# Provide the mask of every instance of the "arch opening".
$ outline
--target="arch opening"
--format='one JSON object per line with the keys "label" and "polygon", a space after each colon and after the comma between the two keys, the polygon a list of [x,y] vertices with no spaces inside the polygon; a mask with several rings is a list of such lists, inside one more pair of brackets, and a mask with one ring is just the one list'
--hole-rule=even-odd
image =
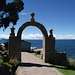
{"label": "arch opening", "polygon": [[[48,48],[47,47],[47,43],[48,35],[46,30],[44,26],[41,24],[37,22],[33,22],[29,21],[31,22],[27,22],[22,25],[19,29],[17,35],[17,37],[20,41],[20,47],[21,45],[21,43],[22,33],[25,28],[29,26],[34,26],[38,28],[38,30],[39,28],[42,33],[43,35],[43,52],[42,56],[43,54],[42,58],[45,62],[45,53]],[[21,47],[20,49],[21,52]]]}
{"label": "arch opening", "polygon": [[[21,42],[21,50],[22,52],[29,51],[35,51],[33,50],[40,52],[42,52],[43,44],[43,36],[41,32],[37,27],[29,26],[27,27],[26,27],[24,31],[23,31],[21,36],[23,37],[20,39],[26,42],[24,43]],[[28,32],[28,33],[27,34],[27,32]],[[33,32],[33,33],[32,34],[32,32]]]}
{"label": "arch opening", "polygon": [[44,37],[48,37],[48,36],[47,32],[45,28],[42,24],[35,22],[27,22],[23,24],[19,29],[17,35],[17,37],[21,39],[21,36],[24,29],[29,26],[34,26],[38,28],[39,28],[42,33]]}

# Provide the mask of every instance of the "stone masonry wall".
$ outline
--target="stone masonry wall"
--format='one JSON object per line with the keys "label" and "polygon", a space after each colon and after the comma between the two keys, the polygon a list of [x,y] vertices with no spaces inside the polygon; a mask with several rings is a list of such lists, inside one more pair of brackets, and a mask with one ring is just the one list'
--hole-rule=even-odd
{"label": "stone masonry wall", "polygon": [[55,51],[55,38],[53,36],[52,38],[48,37],[46,40],[46,44],[45,57],[45,62],[49,62],[51,58],[51,57],[54,53]]}
{"label": "stone masonry wall", "polygon": [[10,57],[15,58],[19,61],[21,61],[21,36],[24,29],[29,26],[34,26],[40,29],[40,30],[43,34],[43,58],[44,62],[51,62],[56,63],[57,61],[57,63],[61,62],[66,59],[66,54],[64,53],[55,53],[55,38],[53,36],[52,30],[53,31],[51,28],[49,31],[50,35],[48,36],[47,32],[44,26],[41,24],[37,22],[35,22],[34,15],[36,14],[32,13],[31,12],[31,17],[30,21],[25,23],[20,27],[18,31],[17,36],[15,36],[14,30],[16,29],[12,26],[10,35],[9,40],[9,53]]}
{"label": "stone masonry wall", "polygon": [[11,37],[10,35],[9,40],[9,56],[12,58],[14,58],[18,60],[19,61],[21,61],[21,43],[20,39],[14,36],[15,37]]}

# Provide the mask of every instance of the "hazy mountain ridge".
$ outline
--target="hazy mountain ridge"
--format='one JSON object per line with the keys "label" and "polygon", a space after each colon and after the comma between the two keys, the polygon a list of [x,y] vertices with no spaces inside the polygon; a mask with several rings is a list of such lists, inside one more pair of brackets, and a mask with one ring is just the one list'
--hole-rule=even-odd
{"label": "hazy mountain ridge", "polygon": [[0,38],[0,43],[4,43],[8,41],[8,39],[2,38]]}

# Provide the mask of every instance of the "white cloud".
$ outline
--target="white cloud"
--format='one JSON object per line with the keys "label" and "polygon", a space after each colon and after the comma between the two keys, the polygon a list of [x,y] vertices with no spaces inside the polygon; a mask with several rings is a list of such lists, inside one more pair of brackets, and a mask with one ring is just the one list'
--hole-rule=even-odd
{"label": "white cloud", "polygon": [[[24,35],[23,33],[22,38],[23,39],[42,39],[43,37],[43,35],[37,34],[33,35],[35,34]],[[75,35],[54,35],[55,39],[75,39]]]}
{"label": "white cloud", "polygon": [[22,34],[22,39],[42,39],[43,38],[42,35],[38,34],[32,34],[26,35]]}
{"label": "white cloud", "polygon": [[57,39],[75,39],[75,35],[55,35],[53,36]]}
{"label": "white cloud", "polygon": [[31,13],[26,13],[22,12],[19,14],[23,15],[27,15]]}
{"label": "white cloud", "polygon": [[8,39],[9,37],[9,35],[2,35],[4,34],[0,35],[0,38],[3,38]]}
{"label": "white cloud", "polygon": [[[39,34],[32,34],[26,35],[22,34],[22,39],[43,39],[43,35]],[[54,35],[55,39],[75,39],[75,35]],[[9,37],[9,35],[2,35],[4,34],[0,35],[0,38],[3,38],[8,39]]]}

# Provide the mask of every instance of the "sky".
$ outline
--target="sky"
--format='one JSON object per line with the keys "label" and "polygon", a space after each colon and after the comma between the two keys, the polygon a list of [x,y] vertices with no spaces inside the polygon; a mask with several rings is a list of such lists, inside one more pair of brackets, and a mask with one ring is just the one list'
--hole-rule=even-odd
{"label": "sky", "polygon": [[[24,3],[24,10],[22,10],[19,14],[19,19],[17,23],[18,24],[14,26],[15,28],[15,34],[17,34],[17,32],[20,26],[24,23],[28,21],[30,21],[30,13],[34,12],[35,14],[34,18],[36,19],[34,20],[44,25],[49,35],[49,29],[53,28],[51,29],[53,29],[53,34],[56,39],[75,39],[75,0],[22,0]],[[22,33],[22,39],[42,39],[42,32],[36,27],[30,26],[25,29],[24,30]],[[0,32],[0,38],[9,38],[10,32],[11,32],[10,29],[12,27],[12,23],[11,26],[9,26],[4,32],[1,27]],[[14,1],[12,0],[7,0],[7,3],[10,2]]]}

